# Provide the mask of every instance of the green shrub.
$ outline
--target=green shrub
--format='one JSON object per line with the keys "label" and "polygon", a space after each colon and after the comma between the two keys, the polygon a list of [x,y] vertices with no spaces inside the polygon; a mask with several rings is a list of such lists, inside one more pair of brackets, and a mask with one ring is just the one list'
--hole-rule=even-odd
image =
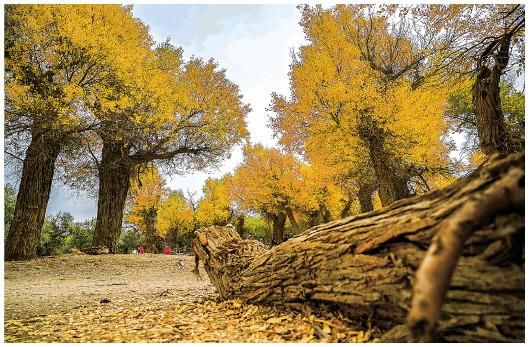
{"label": "green shrub", "polygon": [[137,229],[131,226],[123,228],[121,233],[120,238],[118,245],[118,250],[119,248],[120,253],[130,253],[134,250],[140,246],[145,244],[145,238],[144,234]]}
{"label": "green shrub", "polygon": [[72,249],[79,249],[90,245],[95,229],[95,219],[79,222],[74,221],[74,217],[69,212],[58,212],[56,216],[46,218],[41,233],[41,238],[40,242],[39,255],[43,256],[56,255],[67,253]]}
{"label": "green shrub", "polygon": [[260,217],[245,216],[244,224],[243,227],[244,233],[243,237],[245,238],[254,239],[266,244],[271,244],[272,234],[271,229],[264,219]]}

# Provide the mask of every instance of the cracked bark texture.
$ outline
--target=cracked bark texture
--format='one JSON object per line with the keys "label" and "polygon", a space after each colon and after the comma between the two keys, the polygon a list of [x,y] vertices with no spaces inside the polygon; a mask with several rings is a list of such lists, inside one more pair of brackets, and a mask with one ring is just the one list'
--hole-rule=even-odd
{"label": "cracked bark texture", "polygon": [[[524,154],[514,154],[504,158],[497,157],[475,173],[444,189],[430,192],[422,196],[400,200],[382,209],[334,221],[314,227],[269,250],[256,241],[242,240],[232,227],[212,227],[199,230],[192,246],[222,299],[239,297],[247,302],[268,304],[298,302],[323,302],[347,311],[351,317],[369,321],[384,332],[381,339],[388,342],[411,341],[412,335],[406,324],[412,301],[413,284],[416,272],[425,256],[433,238],[444,226],[444,222],[464,209],[468,203],[478,198],[503,177],[524,169]],[[434,340],[452,342],[511,342],[524,341],[524,208],[507,208],[473,221],[472,229],[456,266],[440,313]],[[524,194],[524,178],[518,187]]]}

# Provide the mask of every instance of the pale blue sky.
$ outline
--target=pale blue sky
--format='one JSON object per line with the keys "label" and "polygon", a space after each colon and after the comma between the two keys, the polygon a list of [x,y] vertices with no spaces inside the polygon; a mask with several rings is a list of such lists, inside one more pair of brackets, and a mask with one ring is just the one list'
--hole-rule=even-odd
{"label": "pale blue sky", "polygon": [[[304,41],[304,35],[298,23],[300,18],[296,5],[134,5],[134,15],[148,25],[154,38],[158,41],[162,41],[169,37],[172,43],[183,48],[185,57],[196,56],[208,59],[212,56],[226,72],[229,79],[239,85],[245,102],[250,104],[253,110],[246,119],[252,142],[272,146],[277,143],[272,137],[272,132],[267,126],[267,114],[265,110],[270,102],[270,95],[273,91],[285,94],[289,92],[288,74],[290,61],[290,49],[299,47]],[[96,217],[96,201],[85,197],[81,193],[69,190],[59,184],[54,184],[46,215],[53,215],[60,210],[70,212],[78,220]],[[202,186],[208,176],[219,177],[232,170],[241,162],[242,156],[240,148],[233,151],[231,159],[225,161],[221,167],[209,171],[165,178],[171,188],[201,192]]]}

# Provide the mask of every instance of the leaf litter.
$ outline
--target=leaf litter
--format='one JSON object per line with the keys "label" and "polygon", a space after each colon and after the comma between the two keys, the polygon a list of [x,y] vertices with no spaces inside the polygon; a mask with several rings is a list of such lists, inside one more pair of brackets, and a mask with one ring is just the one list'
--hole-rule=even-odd
{"label": "leaf litter", "polygon": [[[363,330],[361,326],[345,318],[339,313],[302,304],[267,306],[247,304],[237,299],[221,301],[205,275],[201,281],[192,274],[193,260],[190,256],[137,255],[117,255],[95,256],[68,255],[60,257],[23,262],[8,262],[5,267],[5,297],[6,317],[4,328],[6,342],[370,342],[377,342],[378,331]],[[52,299],[41,296],[28,296],[45,284]],[[69,289],[77,288],[77,292],[68,292],[58,289],[65,281],[58,278],[70,279]],[[22,309],[34,306],[29,315],[10,309],[13,305],[22,305]],[[138,281],[141,276],[150,274],[150,282]],[[127,275],[131,267],[135,269],[135,276]],[[185,266],[175,266],[176,261],[185,262]],[[59,276],[53,275],[60,268]]]}

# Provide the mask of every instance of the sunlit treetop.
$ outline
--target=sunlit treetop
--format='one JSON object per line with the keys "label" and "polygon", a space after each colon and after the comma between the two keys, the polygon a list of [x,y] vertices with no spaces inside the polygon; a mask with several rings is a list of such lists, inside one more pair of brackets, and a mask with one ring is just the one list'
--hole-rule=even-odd
{"label": "sunlit treetop", "polygon": [[242,102],[238,87],[227,79],[224,71],[213,60],[205,61],[196,57],[185,63],[182,58],[182,50],[166,42],[156,47],[156,56],[151,65],[144,65],[142,73],[135,77],[134,84],[115,85],[114,93],[108,96],[107,100],[115,99],[115,108],[96,110],[99,118],[103,120],[103,126],[97,131],[105,141],[121,144],[126,148],[129,159],[134,163],[141,163],[159,160],[160,165],[170,163],[173,170],[202,169],[219,161],[227,156],[230,148],[248,135],[246,128],[245,117],[251,108]]}
{"label": "sunlit treetop", "polygon": [[266,215],[270,214],[274,215],[288,208],[293,208],[295,203],[294,199],[300,192],[302,182],[302,178],[300,170],[301,164],[292,155],[284,154],[277,149],[267,148],[259,144],[255,145],[246,144],[244,148],[244,156],[243,163],[237,168],[231,183],[231,196],[242,208]]}
{"label": "sunlit treetop", "polygon": [[171,191],[162,202],[158,212],[156,227],[157,233],[166,237],[170,232],[183,233],[193,231],[194,225],[194,213],[188,202],[186,200],[182,191]]}
{"label": "sunlit treetop", "polygon": [[39,127],[49,130],[66,128],[70,130],[91,125],[95,120],[86,109],[88,104],[95,102],[98,96],[110,93],[107,85],[119,76],[125,79],[135,75],[141,68],[141,64],[152,54],[151,47],[153,43],[146,26],[132,17],[131,7],[123,7],[116,5],[6,5],[5,50],[6,108],[7,136],[29,127]]}
{"label": "sunlit treetop", "polygon": [[[420,79],[416,78],[414,69],[411,65],[418,54],[417,49],[405,34],[394,34],[388,31],[388,19],[383,16],[366,17],[364,12],[353,6],[338,6],[328,10],[318,8],[304,8],[302,24],[310,43],[300,48],[299,52],[293,59],[290,72],[291,94],[288,98],[273,93],[272,110],[275,114],[270,121],[281,143],[287,148],[295,150],[309,158],[326,157],[340,166],[349,165],[349,170],[358,171],[367,165],[368,149],[365,143],[367,136],[375,136],[366,133],[366,125],[373,121],[385,134],[385,150],[409,165],[435,167],[446,166],[448,162],[448,147],[441,141],[448,128],[443,115],[448,94],[453,86],[442,85],[438,75],[431,75],[424,71]],[[366,47],[362,38],[370,38],[370,45]]]}
{"label": "sunlit treetop", "polygon": [[232,202],[230,198],[230,182],[232,177],[231,175],[227,175],[219,179],[209,178],[205,181],[203,188],[203,197],[198,204],[197,213],[197,218],[199,223],[206,226],[213,225],[226,225],[231,217],[232,211]]}

